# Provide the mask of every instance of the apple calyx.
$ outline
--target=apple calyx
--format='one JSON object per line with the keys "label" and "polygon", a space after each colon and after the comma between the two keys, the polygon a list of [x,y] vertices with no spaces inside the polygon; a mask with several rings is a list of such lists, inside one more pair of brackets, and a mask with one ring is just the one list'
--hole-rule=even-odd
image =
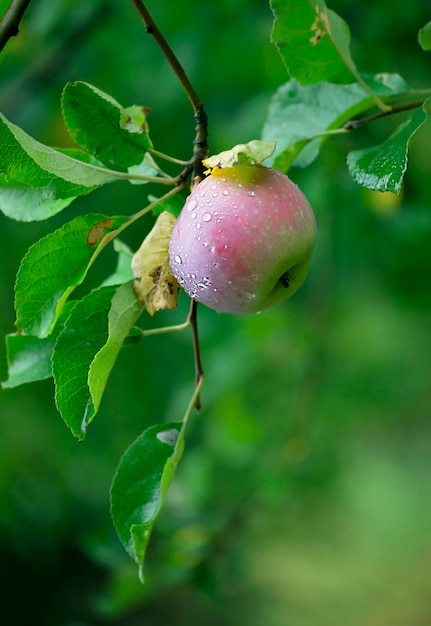
{"label": "apple calyx", "polygon": [[238,144],[231,149],[212,156],[205,159],[202,162],[208,169],[205,174],[210,174],[213,168],[223,168],[232,167],[241,163],[253,163],[257,165],[261,163],[272,155],[276,148],[276,142],[272,140],[253,140],[245,144]]}

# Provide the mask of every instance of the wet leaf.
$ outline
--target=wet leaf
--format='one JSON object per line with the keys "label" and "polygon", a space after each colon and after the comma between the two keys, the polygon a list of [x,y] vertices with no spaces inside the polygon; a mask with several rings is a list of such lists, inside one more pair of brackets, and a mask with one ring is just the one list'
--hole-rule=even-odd
{"label": "wet leaf", "polygon": [[[339,85],[324,82],[313,85],[302,86],[296,80],[292,79],[277,90],[271,100],[263,133],[264,138],[277,137],[277,147],[272,159],[272,165],[285,173],[293,163],[298,166],[305,167],[317,157],[320,147],[327,137],[320,136],[323,132],[342,127],[344,123],[370,108],[373,104],[373,100],[367,91],[359,84]],[[363,76],[367,83],[378,96],[384,98],[408,92],[409,86],[398,74],[379,74],[374,76]]]}
{"label": "wet leaf", "polygon": [[431,102],[431,98],[406,121],[382,144],[366,149],[353,151],[348,154],[347,162],[349,171],[354,180],[365,187],[377,191],[390,191],[397,194],[401,191],[403,178],[407,168],[408,158],[408,151],[410,143],[419,128],[426,122]]}

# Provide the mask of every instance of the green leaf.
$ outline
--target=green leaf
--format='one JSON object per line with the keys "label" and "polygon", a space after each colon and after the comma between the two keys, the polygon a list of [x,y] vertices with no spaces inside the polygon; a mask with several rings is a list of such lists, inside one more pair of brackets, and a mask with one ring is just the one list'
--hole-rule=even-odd
{"label": "green leaf", "polygon": [[146,150],[152,147],[148,134],[144,111],[139,107],[124,108],[110,96],[89,84],[80,81],[67,84],[63,92],[62,99],[63,118],[71,136],[76,142],[105,164],[119,168],[127,168],[142,162]]}
{"label": "green leaf", "polygon": [[31,336],[16,334],[11,334],[6,337],[7,356],[8,364],[8,379],[2,383],[2,388],[12,388],[26,383],[43,380],[51,376],[51,356],[55,340],[54,336],[43,339]]}
{"label": "green leaf", "polygon": [[96,414],[87,381],[89,369],[94,358],[106,342],[108,338],[108,317],[112,299],[116,291],[116,287],[111,286],[100,289],[89,294],[76,303],[65,323],[64,329],[60,333],[55,344],[52,359],[52,368],[56,389],[55,399],[58,410],[74,435],[82,440],[85,436],[88,425]]}
{"label": "green leaf", "polygon": [[377,191],[390,191],[397,194],[401,191],[403,177],[407,168],[409,144],[420,127],[426,122],[431,103],[430,98],[407,120],[382,144],[371,148],[353,151],[348,154],[347,161],[349,171],[354,180],[365,187]]}
{"label": "green leaf", "polygon": [[147,153],[144,157],[141,163],[137,165],[128,167],[128,173],[133,176],[138,176],[143,177],[142,179],[130,178],[129,181],[132,184],[139,185],[148,183],[144,177],[154,177],[159,175],[160,171],[151,154]]}
{"label": "green leaf", "polygon": [[6,335],[6,343],[8,370],[8,379],[2,383],[2,388],[12,388],[27,383],[43,380],[52,376],[52,369],[51,358],[56,339],[72,307],[72,303],[67,303],[53,333],[50,337],[40,338],[29,335],[25,335],[18,333]]}
{"label": "green leaf", "polygon": [[35,140],[0,114],[0,170],[3,175],[0,182],[5,186],[0,195],[0,209],[10,217],[25,221],[41,220],[50,217],[64,208],[77,197],[89,193],[98,187],[112,180],[112,172],[107,171],[93,163],[89,163],[63,152],[50,148]]}
{"label": "green leaf", "polygon": [[109,217],[99,214],[91,214],[78,217],[40,240],[30,248],[22,261],[17,275],[15,305],[17,315],[16,326],[27,334],[45,337],[51,333],[66,301],[75,287],[82,283],[90,266],[106,244],[114,235],[116,230],[130,218],[124,217]]}
{"label": "green leaf", "polygon": [[357,78],[357,71],[350,53],[350,34],[348,26],[337,14],[327,8],[324,0],[271,0],[270,4],[275,17],[271,40],[276,46],[291,77],[295,78],[302,84],[309,84],[325,81],[336,83],[348,83]]}
{"label": "green leaf", "polygon": [[117,264],[114,272],[104,280],[100,286],[119,285],[128,282],[134,278],[131,266],[133,251],[123,242],[116,238],[113,242],[114,251],[118,253]]}
{"label": "green leaf", "polygon": [[[263,138],[277,138],[277,148],[271,163],[285,173],[292,164],[304,167],[316,158],[322,144],[327,138],[323,133],[342,127],[344,123],[373,106],[374,102],[367,91],[360,84],[338,85],[325,82],[314,85],[302,86],[294,78],[279,88],[272,98],[263,132]],[[375,76],[363,76],[367,83],[379,97],[389,97],[408,92],[410,88],[398,74],[379,74]]]}
{"label": "green leaf", "polygon": [[423,50],[427,51],[431,50],[431,20],[424,27],[419,30],[418,37],[418,41]]}
{"label": "green leaf", "polygon": [[5,177],[0,175],[0,210],[9,218],[25,222],[39,221],[47,219],[58,213],[68,206],[75,199],[76,195],[63,199],[56,199],[51,196],[51,191],[44,189],[33,189],[17,186],[19,185],[10,186],[10,182],[4,181]]}
{"label": "green leaf", "polygon": [[103,393],[109,376],[121,348],[131,329],[144,308],[142,304],[138,299],[133,288],[133,282],[131,281],[119,287],[112,299],[111,306],[108,317],[108,337],[106,342],[96,355],[90,367],[88,375],[88,384],[95,412],[98,411]]}
{"label": "green leaf", "polygon": [[111,514],[120,539],[126,550],[139,566],[140,577],[143,582],[143,564],[149,538],[156,519],[164,503],[169,486],[174,476],[177,464],[181,457],[184,445],[184,423],[167,423],[149,428],[131,445],[122,458],[113,481],[111,492]]}

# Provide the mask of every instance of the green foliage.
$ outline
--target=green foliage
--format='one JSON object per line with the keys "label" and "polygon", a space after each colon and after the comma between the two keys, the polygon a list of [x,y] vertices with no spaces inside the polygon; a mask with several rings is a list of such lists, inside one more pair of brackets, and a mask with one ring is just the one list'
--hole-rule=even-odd
{"label": "green foliage", "polygon": [[71,136],[79,145],[107,166],[126,169],[130,166],[141,163],[147,149],[152,146],[147,131],[145,115],[139,107],[126,109],[116,102],[112,97],[96,88],[83,82],[67,83],[62,96],[62,107],[64,120]]}
{"label": "green foliage", "polygon": [[29,335],[11,334],[6,337],[8,367],[9,373],[8,380],[2,383],[3,388],[12,388],[26,383],[38,381],[51,377],[51,357],[55,341],[55,337],[51,336],[43,339]]}
{"label": "green foliage", "polygon": [[52,358],[52,367],[56,390],[56,405],[64,420],[76,437],[84,439],[88,425],[96,414],[96,410],[88,382],[88,371],[96,355],[101,350],[108,340],[108,330],[106,322],[111,306],[111,301],[116,291],[115,286],[108,286],[92,292],[77,302],[71,311],[56,341]]}
{"label": "green foliage", "polygon": [[313,2],[309,0],[291,3],[280,0],[271,0],[271,7],[276,17],[271,37],[280,53],[290,75],[303,84],[313,84],[325,81],[336,83],[348,83],[357,77],[357,71],[350,53],[350,32],[346,23],[335,13],[326,7],[324,0],[317,0]]}
{"label": "green foliage", "polygon": [[112,298],[108,316],[108,334],[106,342],[95,356],[90,366],[88,373],[88,385],[91,396],[94,411],[97,412],[99,408],[102,395],[106,386],[109,375],[115,363],[118,354],[136,321],[143,310],[143,305],[137,298],[130,280],[119,287]]}
{"label": "green foliage", "polygon": [[412,139],[421,126],[426,122],[431,101],[427,100],[422,107],[396,130],[394,134],[381,145],[366,149],[353,151],[348,156],[348,165],[350,173],[356,182],[371,189],[381,191],[390,191],[397,194],[401,191],[404,174],[407,168],[408,154],[408,147]]}
{"label": "green foliage", "polygon": [[16,326],[23,332],[39,337],[46,337],[52,332],[64,305],[74,289],[84,280],[89,268],[102,249],[120,227],[126,222],[127,218],[88,214],[84,216],[79,216],[53,233],[40,240],[31,247],[21,263],[17,277],[15,306],[17,314]]}
{"label": "green foliage", "polygon": [[[102,189],[116,180],[136,184],[156,183],[173,187],[165,196],[150,196],[145,205],[130,216],[113,216],[107,211],[79,215],[32,245],[18,267],[15,302],[17,334],[7,336],[8,377],[2,386],[10,388],[54,376],[56,408],[75,437],[84,440],[88,426],[99,410],[111,374],[126,342],[136,331],[134,325],[144,309],[134,293],[130,265],[132,251],[117,238],[146,213],[167,210],[177,215],[182,204],[177,194],[191,173],[190,164],[157,152],[149,138],[145,105],[122,106],[110,95],[84,81],[67,82],[62,94],[61,112],[70,137],[80,148],[59,149],[44,145],[0,113],[0,209],[8,217],[18,221],[31,222],[47,220],[68,207],[77,198]],[[348,148],[347,170],[354,181],[372,191],[401,192],[407,166],[410,143],[427,121],[429,99],[411,106],[414,91],[399,74],[387,73],[365,74],[358,70],[350,52],[350,31],[347,23],[320,0],[271,0],[274,19],[271,37],[288,72],[288,82],[279,86],[272,96],[262,134],[264,141],[278,141],[271,163],[286,173],[292,166],[308,166],[318,157],[323,143],[334,136],[354,137],[355,129],[395,113],[408,114],[388,139],[370,147]],[[148,428],[130,447],[121,460],[111,490],[111,515],[123,545],[142,571],[149,537],[162,507],[182,453],[189,414],[194,405],[193,401],[183,422],[170,422]],[[104,277],[99,287],[72,300],[75,289],[84,285],[90,268],[112,240],[118,256],[116,271]],[[422,49],[430,50],[429,23],[418,33]],[[171,179],[157,163],[164,159],[177,173]],[[251,139],[238,136],[238,142]],[[194,151],[190,137],[189,153]],[[174,325],[167,330],[186,327]]]}
{"label": "green foliage", "polygon": [[111,173],[101,170],[98,166],[78,160],[76,153],[72,157],[46,146],[30,137],[21,129],[10,122],[0,114],[0,169],[4,176],[3,180],[4,186],[1,202],[1,209],[9,217],[25,221],[46,219],[68,206],[77,196],[87,194],[103,184],[111,180]]}
{"label": "green foliage", "polygon": [[131,445],[122,458],[113,481],[111,492],[111,513],[119,536],[126,550],[139,566],[140,578],[144,582],[143,564],[148,543],[152,529],[166,497],[168,488],[174,476],[176,466],[182,455],[184,444],[184,422],[167,423],[149,428]]}
{"label": "green foliage", "polygon": [[419,43],[423,50],[427,51],[431,50],[431,22],[428,22],[424,27],[420,29],[418,36],[418,39]]}
{"label": "green foliage", "polygon": [[[343,125],[351,119],[367,111],[373,104],[372,99],[367,91],[358,83],[343,85],[326,82],[303,86],[293,79],[278,89],[272,98],[263,132],[264,138],[278,137],[278,144],[273,160],[273,166],[286,172],[292,164],[304,167],[310,164],[318,155],[320,147],[327,138],[343,129]],[[395,74],[380,74],[373,77],[365,77],[368,85],[380,98],[408,94],[409,87],[401,77]]]}

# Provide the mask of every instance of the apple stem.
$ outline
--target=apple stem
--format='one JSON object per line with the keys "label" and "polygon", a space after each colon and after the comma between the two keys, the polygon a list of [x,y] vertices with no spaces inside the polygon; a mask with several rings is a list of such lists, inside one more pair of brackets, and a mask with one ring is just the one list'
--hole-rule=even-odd
{"label": "apple stem", "polygon": [[[201,388],[205,377],[202,365],[200,350],[200,346],[198,330],[197,311],[197,302],[193,299],[191,299],[190,309],[188,317],[192,328],[195,369],[195,388]],[[200,393],[197,393],[194,404],[195,409],[199,411],[201,407]]]}

